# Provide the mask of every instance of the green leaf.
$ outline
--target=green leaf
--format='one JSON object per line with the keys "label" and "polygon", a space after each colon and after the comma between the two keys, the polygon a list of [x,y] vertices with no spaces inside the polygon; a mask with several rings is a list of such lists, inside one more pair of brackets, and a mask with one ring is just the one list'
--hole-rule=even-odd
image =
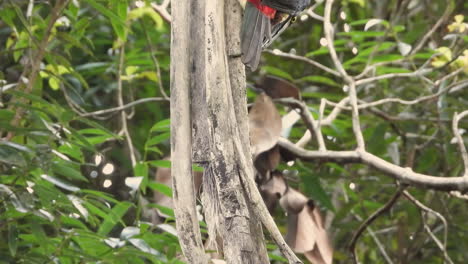
{"label": "green leaf", "polygon": [[271,66],[263,66],[262,69],[264,71],[268,74],[269,74],[283,78],[288,80],[293,81],[294,79],[290,74],[278,68]]}
{"label": "green leaf", "polygon": [[103,219],[107,219],[108,218],[108,214],[109,213],[105,212],[91,203],[92,202],[84,201],[83,204],[91,213],[91,214],[96,215]]}
{"label": "green leaf", "polygon": [[311,196],[313,199],[318,201],[319,202],[328,209],[334,211],[335,209],[331,201],[330,197],[323,188],[319,177],[312,175],[308,175],[303,177],[302,177],[307,194]]}
{"label": "green leaf", "polygon": [[163,132],[169,132],[170,130],[170,119],[166,119],[162,120],[153,125],[153,126],[150,131],[151,132],[156,132],[154,131]]}
{"label": "green leaf", "polygon": [[376,44],[369,47],[370,48],[364,49],[359,51],[358,56],[364,56],[366,57],[372,53],[377,54],[377,52],[379,52],[387,50],[396,46],[396,43],[390,42],[385,42],[381,43],[376,43]]}
{"label": "green leaf", "polygon": [[136,8],[130,11],[128,15],[128,20],[133,20],[138,19],[144,16],[148,16],[153,20],[156,25],[156,29],[159,31],[163,30],[164,22],[160,15],[152,8],[148,6],[143,6],[145,7]]}
{"label": "green leaf", "polygon": [[101,198],[107,201],[114,203],[118,203],[118,200],[114,199],[112,196],[107,193],[102,192],[93,190],[86,189],[82,189],[78,192],[89,195],[93,197]]}
{"label": "green leaf", "polygon": [[78,228],[86,230],[88,230],[88,227],[79,220],[75,218],[64,215],[61,215],[60,218],[61,223],[66,226],[69,227]]}
{"label": "green leaf", "polygon": [[160,134],[153,137],[146,142],[146,147],[149,147],[160,143],[164,141],[169,139],[170,137],[170,132],[166,132],[161,134]]}
{"label": "green leaf", "polygon": [[86,182],[88,182],[87,178],[83,176],[79,170],[78,166],[70,162],[64,162],[60,161],[62,162],[57,162],[53,163],[52,168],[54,172],[72,180],[76,180]]}
{"label": "green leaf", "polygon": [[377,67],[376,71],[377,75],[381,75],[391,73],[407,73],[411,72],[411,71],[405,68],[390,67],[384,66],[379,66],[381,67]]}
{"label": "green leaf", "polygon": [[175,217],[174,212],[174,210],[173,209],[157,204],[151,203],[147,205],[150,207],[155,208],[159,210],[164,214],[174,218]]}
{"label": "green leaf", "polygon": [[107,17],[115,23],[121,26],[125,27],[125,20],[122,19],[122,18],[115,14],[110,10],[106,7],[102,5],[96,1],[92,0],[83,0],[86,2],[102,14]]}
{"label": "green leaf", "polygon": [[148,187],[152,189],[153,190],[157,191],[169,197],[172,197],[172,188],[164,184],[153,181],[152,181],[148,183]]}
{"label": "green leaf", "polygon": [[382,31],[352,31],[348,32],[340,32],[336,34],[339,36],[349,36],[353,38],[372,38],[385,36],[386,33]]}
{"label": "green leaf", "polygon": [[16,256],[18,245],[18,232],[16,222],[12,222],[12,223],[8,225],[8,244],[11,255],[14,257]]}
{"label": "green leaf", "polygon": [[40,223],[40,222],[36,217],[35,219],[33,218],[30,223],[31,227],[32,233],[35,237],[38,242],[40,242],[41,248],[43,245],[46,249],[46,252],[49,242],[49,241],[47,238],[47,236],[43,228]]}
{"label": "green leaf", "polygon": [[21,167],[25,167],[27,164],[26,160],[18,150],[9,146],[7,146],[0,144],[0,163],[1,163],[18,166]]}
{"label": "green leaf", "polygon": [[308,76],[302,77],[299,81],[303,82],[301,81],[313,82],[323,84],[336,87],[340,87],[340,85],[338,84],[333,80],[329,78],[328,77],[315,75],[316,76]]}
{"label": "green leaf", "polygon": [[121,219],[123,217],[130,207],[134,206],[132,203],[128,202],[121,202],[114,206],[111,211],[110,215],[106,216],[106,217],[103,222],[100,226],[97,233],[100,235],[107,235]]}
{"label": "green leaf", "polygon": [[147,163],[155,167],[168,168],[172,167],[171,166],[171,161],[169,160],[154,160],[152,161],[147,161]]}
{"label": "green leaf", "polygon": [[148,164],[144,162],[139,162],[134,166],[133,170],[136,177],[141,176],[143,177],[143,180],[140,186],[140,188],[145,195],[146,191],[146,188],[148,183],[148,179],[149,171]]}

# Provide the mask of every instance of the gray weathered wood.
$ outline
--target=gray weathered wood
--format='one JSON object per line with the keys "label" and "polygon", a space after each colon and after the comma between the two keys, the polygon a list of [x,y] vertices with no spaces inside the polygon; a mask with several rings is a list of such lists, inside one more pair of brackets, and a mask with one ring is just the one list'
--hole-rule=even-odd
{"label": "gray weathered wood", "polygon": [[190,23],[190,3],[193,1],[176,1],[172,0],[171,50],[171,148],[174,210],[177,221],[177,228],[181,247],[188,263],[207,263],[207,259],[205,255],[200,233],[196,211],[195,196],[192,174],[190,109],[190,95],[189,91],[190,87],[189,69]]}
{"label": "gray weathered wood", "polygon": [[[210,149],[212,159],[205,174],[205,183],[210,182],[212,199],[204,199],[218,204],[213,207],[217,210],[217,231],[223,241],[224,257],[227,263],[249,263],[256,264],[269,263],[266,254],[266,250],[260,246],[257,239],[262,240],[261,230],[256,224],[251,225],[251,218],[245,192],[241,184],[238,164],[237,153],[233,144],[233,137],[239,137],[239,133],[235,133],[238,125],[235,116],[235,107],[233,103],[226,45],[226,35],[225,26],[227,26],[223,11],[225,7],[225,0],[212,1],[206,6],[205,15],[206,51],[205,58],[206,73],[205,77],[208,112],[208,117],[210,121],[212,142]],[[243,90],[243,118],[247,121],[245,98],[245,84],[239,78],[245,78],[239,64],[236,68],[241,71],[237,81],[236,88],[242,86],[241,94]],[[248,143],[248,136],[241,141]],[[248,135],[248,130],[244,132]]]}
{"label": "gray weathered wood", "polygon": [[[240,43],[240,26],[242,23],[242,9],[237,0],[226,0],[225,16],[226,20],[226,49],[228,57],[229,78],[231,87],[232,103],[235,115],[235,126],[238,130],[241,144],[242,144],[244,157],[251,157],[250,147],[249,129],[247,103],[245,67],[242,62],[240,56],[241,52]],[[254,240],[255,251],[258,252],[259,263],[269,263],[263,232],[261,221],[253,211],[254,209],[249,201],[248,203],[251,234]],[[246,159],[247,163],[247,167],[253,168],[253,164],[251,159]],[[240,177],[248,177],[248,175],[243,175]],[[241,159],[237,159],[239,163]],[[245,198],[249,200],[249,196]]]}

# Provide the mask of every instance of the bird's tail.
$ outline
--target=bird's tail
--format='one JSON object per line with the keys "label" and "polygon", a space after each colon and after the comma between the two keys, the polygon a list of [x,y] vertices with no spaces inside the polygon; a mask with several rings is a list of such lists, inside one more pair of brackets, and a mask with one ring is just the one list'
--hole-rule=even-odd
{"label": "bird's tail", "polygon": [[245,9],[242,27],[241,32],[241,39],[242,61],[246,66],[250,67],[252,71],[255,71],[258,66],[263,43],[265,38],[271,39],[271,28],[270,19],[254,6],[251,2],[247,1]]}

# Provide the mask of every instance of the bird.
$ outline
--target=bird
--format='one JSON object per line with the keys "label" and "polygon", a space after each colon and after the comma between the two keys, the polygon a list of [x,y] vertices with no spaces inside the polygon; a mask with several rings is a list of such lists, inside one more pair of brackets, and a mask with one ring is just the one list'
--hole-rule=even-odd
{"label": "bird", "polygon": [[245,7],[244,16],[241,29],[241,40],[242,62],[253,71],[257,69],[259,62],[262,49],[268,47],[295,19],[297,15],[310,5],[310,0],[247,0]]}

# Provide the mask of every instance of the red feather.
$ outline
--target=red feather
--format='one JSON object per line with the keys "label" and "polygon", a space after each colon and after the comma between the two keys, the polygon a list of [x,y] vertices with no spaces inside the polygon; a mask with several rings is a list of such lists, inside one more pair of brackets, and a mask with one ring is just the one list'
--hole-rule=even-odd
{"label": "red feather", "polygon": [[255,5],[258,10],[259,10],[265,15],[271,19],[275,18],[276,10],[272,8],[265,5],[261,4],[261,0],[247,0],[250,2],[254,5]]}

